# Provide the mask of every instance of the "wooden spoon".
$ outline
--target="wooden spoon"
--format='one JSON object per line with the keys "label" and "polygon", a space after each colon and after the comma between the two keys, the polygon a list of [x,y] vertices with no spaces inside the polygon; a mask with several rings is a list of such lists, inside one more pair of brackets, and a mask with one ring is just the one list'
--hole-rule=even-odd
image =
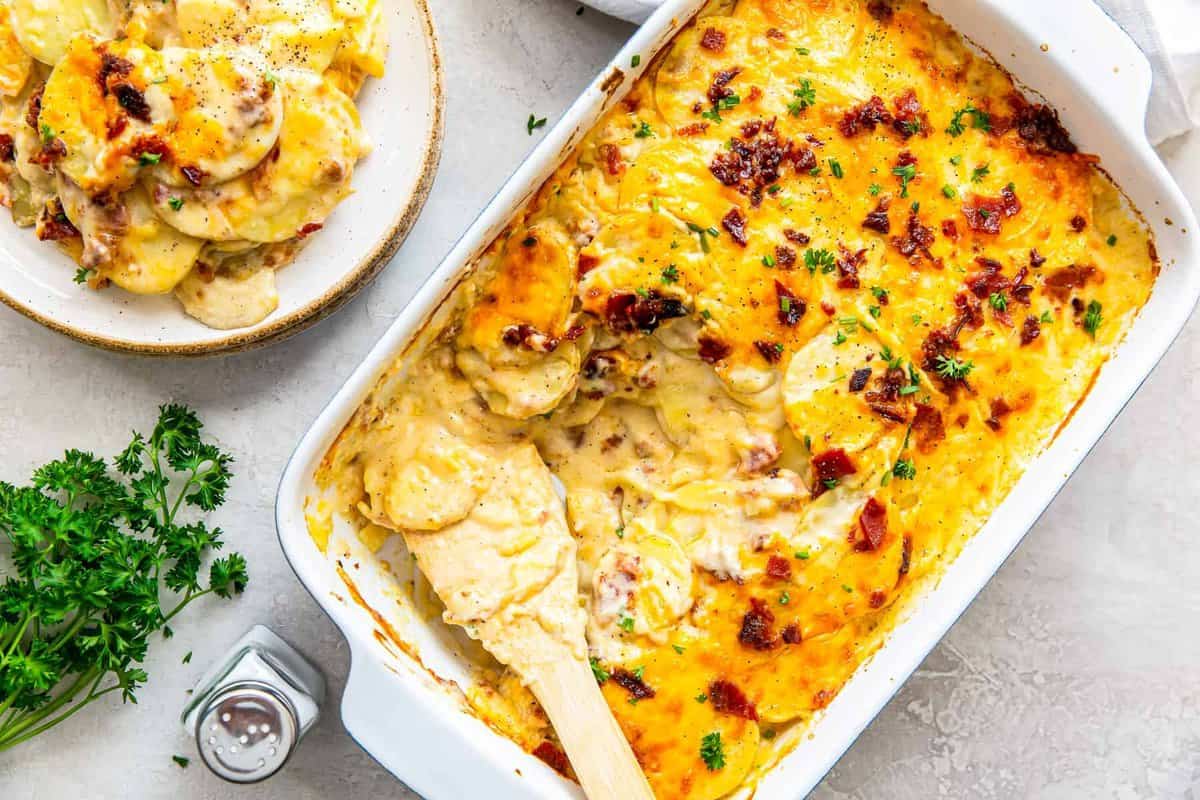
{"label": "wooden spoon", "polygon": [[566,523],[563,504],[556,492],[552,475],[533,446],[523,443],[498,460],[496,474],[470,513],[462,520],[433,532],[404,531],[407,546],[446,608],[445,621],[462,626],[496,658],[513,669],[536,696],[549,717],[589,800],[654,800],[652,792],[629,745],[605,701],[589,665],[585,635],[586,614],[579,600],[575,542]]}

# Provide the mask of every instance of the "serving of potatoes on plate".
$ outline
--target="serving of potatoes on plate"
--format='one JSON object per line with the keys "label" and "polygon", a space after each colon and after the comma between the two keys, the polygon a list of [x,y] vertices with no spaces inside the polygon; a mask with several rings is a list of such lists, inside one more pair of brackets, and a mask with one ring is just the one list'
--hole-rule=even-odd
{"label": "serving of potatoes on plate", "polygon": [[51,0],[0,0],[0,199],[20,227],[32,227],[38,239],[55,242],[79,265],[74,280],[97,290],[113,285],[136,295],[175,294],[185,312],[211,328],[230,330],[256,325],[277,309],[276,270],[290,262],[348,194],[355,165],[371,148],[354,101],[367,77],[382,77],[388,36],[378,0]]}

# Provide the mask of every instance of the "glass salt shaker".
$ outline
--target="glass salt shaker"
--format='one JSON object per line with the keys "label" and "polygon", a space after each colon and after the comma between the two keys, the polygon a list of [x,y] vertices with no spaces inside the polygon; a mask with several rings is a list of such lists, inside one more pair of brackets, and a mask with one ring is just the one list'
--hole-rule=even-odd
{"label": "glass salt shaker", "polygon": [[257,625],[240,638],[199,681],[182,716],[183,725],[194,737],[202,760],[215,774],[231,782],[245,784],[265,780],[283,767],[300,740],[317,721],[325,690],[325,682],[319,671],[298,652],[265,626]]}

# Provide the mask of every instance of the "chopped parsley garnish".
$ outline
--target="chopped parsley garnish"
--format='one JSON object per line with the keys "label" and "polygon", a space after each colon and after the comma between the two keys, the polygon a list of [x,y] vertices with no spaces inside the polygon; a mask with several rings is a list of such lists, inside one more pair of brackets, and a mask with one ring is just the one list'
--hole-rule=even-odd
{"label": "chopped parsley garnish", "polygon": [[184,756],[178,755],[173,755],[171,760],[181,768],[187,768],[190,763],[190,759]]}
{"label": "chopped parsley garnish", "polygon": [[951,356],[941,355],[936,358],[936,370],[939,375],[945,378],[955,380],[962,380],[966,378],[974,368],[973,361],[963,361]]}
{"label": "chopped parsley garnish", "polygon": [[920,134],[922,130],[922,126],[919,119],[913,119],[903,123],[904,132],[910,136]]}
{"label": "chopped parsley garnish", "polygon": [[73,281],[78,284],[82,284],[87,281],[92,271],[91,269],[80,267],[76,272],[73,278]]}
{"label": "chopped parsley garnish", "polygon": [[833,254],[827,250],[823,249],[809,249],[805,251],[804,258],[805,265],[811,273],[815,273],[819,267],[823,272],[832,271],[835,267],[836,262]]}
{"label": "chopped parsley garnish", "polygon": [[671,646],[677,654],[681,655],[685,652],[685,648],[676,644]]}
{"label": "chopped parsley garnish", "polygon": [[189,664],[193,655],[192,651],[188,651],[183,657],[181,663],[184,664]]}
{"label": "chopped parsley garnish", "polygon": [[780,595],[778,599],[779,604],[783,605],[787,605],[790,601],[790,597],[787,591],[783,591]]}
{"label": "chopped parsley garnish", "polygon": [[636,128],[634,134],[636,138],[647,138],[652,137],[655,135],[649,123],[642,121]]}
{"label": "chopped parsley garnish", "polygon": [[42,123],[40,129],[41,137],[43,142],[48,144],[55,138],[56,134],[53,128],[48,125],[49,124]]}
{"label": "chopped parsley garnish", "polygon": [[708,695],[704,693],[701,693],[694,698],[696,702],[702,704],[708,701]]}
{"label": "chopped parsley garnish", "polygon": [[602,667],[598,659],[594,657],[590,657],[589,662],[592,672],[598,684],[602,684],[610,678],[610,673]]}
{"label": "chopped parsley garnish", "polygon": [[954,199],[957,195],[957,191],[952,185],[947,184],[942,187],[942,194],[948,199]]}
{"label": "chopped parsley garnish", "polygon": [[868,308],[868,312],[873,318],[877,319],[881,316],[882,312],[882,308],[877,305],[873,305]]}
{"label": "chopped parsley garnish", "polygon": [[810,55],[810,49],[806,47],[797,47],[793,49],[797,54],[802,56],[806,56]]}
{"label": "chopped parsley garnish", "polygon": [[677,282],[680,276],[679,270],[677,268],[674,264],[670,264],[666,269],[662,270],[661,277],[662,282],[666,284],[672,284]]}
{"label": "chopped parsley garnish", "polygon": [[899,459],[895,464],[891,473],[898,479],[911,480],[915,478],[916,474],[916,469],[914,461],[910,459]]}
{"label": "chopped parsley garnish", "polygon": [[707,229],[703,228],[696,224],[691,222],[686,222],[688,229],[699,236],[700,244],[701,248],[704,253],[708,253],[712,250],[706,238],[710,235],[715,235],[715,229],[711,227]]}
{"label": "chopped parsley garnish", "polygon": [[788,104],[788,112],[793,116],[798,116],[805,110],[815,104],[816,98],[815,91],[809,79],[802,80],[799,88],[793,90],[793,95],[794,99]]}
{"label": "chopped parsley garnish", "polygon": [[1040,315],[1039,321],[1044,324],[1052,324],[1054,321],[1054,317],[1052,311],[1046,310]]}
{"label": "chopped parsley garnish", "polygon": [[969,103],[961,109],[955,111],[951,122],[945,131],[952,137],[959,137],[964,131],[963,118],[969,114],[972,118],[972,127],[986,132],[991,130],[990,115]]}
{"label": "chopped parsley garnish", "polygon": [[546,117],[536,118],[534,114],[530,114],[526,124],[528,134],[532,135],[534,131],[545,126],[547,123]]}
{"label": "chopped parsley garnish", "polygon": [[829,478],[827,479],[823,479],[822,482],[826,489],[831,490],[836,488],[839,484],[839,479],[835,478]]}
{"label": "chopped parsley garnish", "polygon": [[901,179],[901,197],[907,199],[909,184],[916,176],[916,168],[915,164],[904,164],[906,165],[897,166],[892,169],[892,174]]}
{"label": "chopped parsley garnish", "polygon": [[627,613],[623,613],[622,616],[618,622],[618,626],[624,631],[628,633],[633,631],[635,622],[633,617]]}
{"label": "chopped parsley garnish", "polygon": [[980,183],[984,178],[990,174],[990,169],[989,164],[985,163],[973,169],[971,173],[970,179],[972,183]]}
{"label": "chopped parsley garnish", "polygon": [[1091,300],[1087,305],[1083,320],[1083,327],[1086,332],[1094,338],[1097,330],[1103,322],[1102,311],[1102,306],[1097,300]]}
{"label": "chopped parsley garnish", "polygon": [[1003,292],[992,292],[988,299],[990,306],[997,311],[1006,311],[1008,306],[1008,298]]}
{"label": "chopped parsley garnish", "polygon": [[838,160],[832,158],[828,160],[830,170],[834,177],[840,179],[844,178],[844,171]]}
{"label": "chopped parsley garnish", "polygon": [[702,318],[706,320],[712,320],[712,315],[710,311],[704,308],[701,312]]}
{"label": "chopped parsley garnish", "polygon": [[774,256],[769,254],[763,256],[761,260],[763,265],[769,268],[773,268],[776,264],[776,260]]}
{"label": "chopped parsley garnish", "polygon": [[184,203],[183,199],[179,197],[173,197],[169,199],[168,204],[172,210],[177,211],[181,210]]}
{"label": "chopped parsley garnish", "polygon": [[277,76],[268,69],[264,74],[264,79],[267,84],[273,89],[277,87],[278,80]]}
{"label": "chopped parsley garnish", "polygon": [[962,155],[956,155],[949,158],[949,163],[956,166],[960,165],[963,159]]}
{"label": "chopped parsley garnish", "polygon": [[779,299],[779,304],[780,310],[786,313],[791,311],[792,305],[791,298],[782,295]]}
{"label": "chopped parsley garnish", "polygon": [[849,593],[853,593],[853,588],[847,584],[843,584],[841,588],[842,588],[844,592]]}
{"label": "chopped parsley garnish", "polygon": [[794,552],[794,557],[800,560],[808,560],[810,557],[810,551],[806,550]]}
{"label": "chopped parsley garnish", "polygon": [[847,338],[845,334],[840,330],[836,333],[833,344],[836,346],[840,345],[846,342]]}
{"label": "chopped parsley garnish", "polygon": [[632,674],[639,680],[643,679],[645,671],[645,665],[640,665],[632,670]]}
{"label": "chopped parsley garnish", "polygon": [[838,322],[842,329],[849,333],[856,333],[859,323],[859,319],[848,316],[839,318]]}
{"label": "chopped parsley garnish", "polygon": [[919,325],[922,321],[922,314],[916,313],[911,316],[911,321],[914,326]]}
{"label": "chopped parsley garnish", "polygon": [[700,757],[710,771],[716,771],[722,769],[726,763],[723,745],[720,732],[716,731],[703,736],[700,748]]}
{"label": "chopped parsley garnish", "polygon": [[636,294],[644,299],[649,297],[649,293],[646,288],[638,286],[635,290]]}
{"label": "chopped parsley garnish", "polygon": [[139,155],[139,165],[144,166],[156,165],[156,164],[160,163],[162,156],[158,153],[153,153],[147,152]]}
{"label": "chopped parsley garnish", "polygon": [[625,533],[625,529],[624,525],[619,525],[615,530],[616,536],[619,538],[624,538]]}
{"label": "chopped parsley garnish", "polygon": [[883,188],[877,183],[872,183],[868,188],[868,193],[873,196],[879,195]]}
{"label": "chopped parsley garnish", "polygon": [[1117,244],[1118,238],[1115,234],[1110,234],[1107,239],[1106,242],[1108,246],[1112,247]]}
{"label": "chopped parsley garnish", "polygon": [[641,58],[640,54],[634,54],[631,59],[631,68],[637,68],[641,62]]}

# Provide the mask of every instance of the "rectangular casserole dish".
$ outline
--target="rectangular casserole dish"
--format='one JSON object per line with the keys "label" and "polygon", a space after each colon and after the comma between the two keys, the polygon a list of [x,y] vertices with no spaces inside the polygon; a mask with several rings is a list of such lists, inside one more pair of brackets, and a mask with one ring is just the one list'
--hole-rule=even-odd
{"label": "rectangular casserole dish", "polygon": [[[882,649],[853,676],[801,743],[759,782],[755,796],[771,800],[801,796],[812,788],[907,678],[1003,562],[1179,333],[1200,294],[1200,247],[1195,243],[1195,219],[1141,130],[1151,81],[1149,64],[1125,34],[1089,0],[1067,0],[1052,4],[1031,0],[981,0],[972,4],[930,0],[930,7],[1053,105],[1084,151],[1095,153],[1154,231],[1163,268],[1145,310],[1070,421],[936,583],[912,600]],[[439,681],[464,679],[468,674],[438,621],[403,620],[421,658],[391,635],[389,619],[373,610],[389,604],[387,580],[362,559],[340,564],[326,557],[314,543],[306,522],[306,498],[317,493],[312,477],[325,452],[383,371],[397,358],[412,355],[415,341],[476,257],[638,75],[628,68],[636,54],[645,66],[703,4],[703,0],[669,0],[635,36],[508,181],[317,420],[297,448],[283,476],[277,503],[277,525],[284,552],[301,580],[347,637],[352,653],[351,672],[341,711],[348,732],[388,769],[430,800],[480,796],[495,798],[578,796],[578,789],[463,710]],[[353,588],[340,574],[353,570]]]}

